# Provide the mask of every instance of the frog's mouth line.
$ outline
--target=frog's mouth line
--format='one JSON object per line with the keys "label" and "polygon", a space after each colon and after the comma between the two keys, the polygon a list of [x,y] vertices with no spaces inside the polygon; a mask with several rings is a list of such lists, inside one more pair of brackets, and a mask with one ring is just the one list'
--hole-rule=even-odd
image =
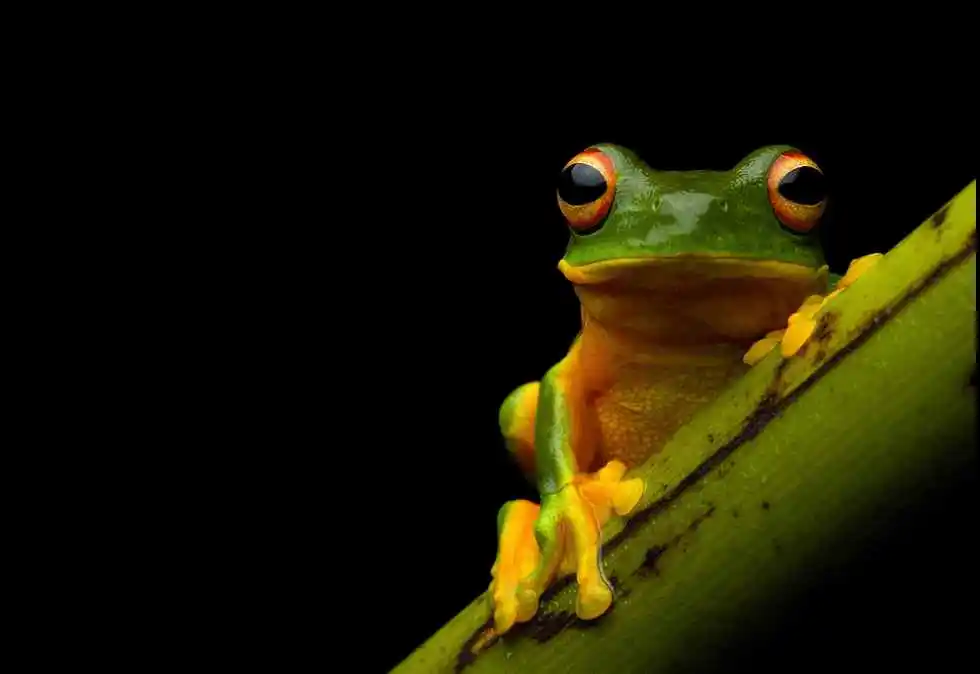
{"label": "frog's mouth line", "polygon": [[775,279],[808,283],[825,281],[829,270],[826,265],[819,268],[788,262],[730,256],[716,256],[701,254],[678,254],[667,256],[654,256],[600,261],[581,265],[572,265],[564,260],[560,261],[558,267],[562,274],[575,285],[597,285],[610,282],[634,282],[642,286],[660,285],[673,286],[685,278],[710,279],[740,278]]}

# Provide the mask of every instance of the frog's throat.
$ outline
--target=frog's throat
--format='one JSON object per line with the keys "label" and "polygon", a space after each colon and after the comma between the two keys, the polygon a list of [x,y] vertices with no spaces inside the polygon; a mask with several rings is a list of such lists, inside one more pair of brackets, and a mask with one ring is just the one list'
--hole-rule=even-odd
{"label": "frog's throat", "polygon": [[679,254],[666,256],[627,258],[594,262],[582,265],[572,265],[562,259],[557,267],[569,281],[576,285],[587,286],[624,283],[624,285],[666,289],[684,285],[686,280],[699,279],[721,280],[726,278],[753,279],[768,279],[804,283],[825,284],[829,270],[826,265],[816,268],[797,263],[719,255],[693,254]]}
{"label": "frog's throat", "polygon": [[688,348],[698,345],[750,344],[771,331],[785,328],[787,319],[811,295],[825,293],[828,271],[825,265],[818,268],[786,262],[721,255],[688,254],[596,262],[575,267],[563,261],[558,267],[573,284],[582,307],[583,323],[594,327],[601,326],[603,332],[629,342],[633,352],[654,344],[659,349],[669,346]]}

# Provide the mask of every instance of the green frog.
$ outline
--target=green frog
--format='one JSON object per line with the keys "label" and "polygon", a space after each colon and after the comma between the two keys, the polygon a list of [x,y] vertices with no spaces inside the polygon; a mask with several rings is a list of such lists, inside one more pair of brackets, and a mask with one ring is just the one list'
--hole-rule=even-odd
{"label": "green frog", "polygon": [[505,503],[498,516],[498,550],[490,590],[496,634],[502,634],[535,615],[542,592],[559,577],[575,573],[578,586],[576,615],[589,621],[607,612],[613,600],[612,588],[604,575],[600,549],[602,525],[613,515],[626,515],[637,506],[645,489],[641,478],[625,479],[627,471],[661,449],[675,431],[776,344],[783,343],[783,355],[792,355],[807,337],[786,327],[803,306],[815,307],[828,286],[829,271],[815,233],[827,206],[826,180],[820,167],[797,148],[770,145],[751,153],[729,171],[662,172],[651,169],[630,150],[606,143],[587,149],[573,157],[561,172],[557,189],[558,204],[571,234],[559,271],[573,284],[581,305],[581,329],[565,357],[537,380],[512,391],[500,407],[499,422],[507,447],[539,491],[541,504],[522,500]]}

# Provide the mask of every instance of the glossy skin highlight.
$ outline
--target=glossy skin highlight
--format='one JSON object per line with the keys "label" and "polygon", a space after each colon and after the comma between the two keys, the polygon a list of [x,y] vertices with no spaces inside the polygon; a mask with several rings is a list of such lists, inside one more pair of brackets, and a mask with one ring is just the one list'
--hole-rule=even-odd
{"label": "glossy skin highlight", "polygon": [[[569,226],[570,242],[558,268],[573,285],[581,303],[582,328],[566,356],[540,379],[517,388],[500,408],[500,427],[509,450],[538,488],[542,504],[514,500],[500,509],[498,553],[490,589],[497,634],[534,617],[541,593],[559,576],[574,573],[578,582],[577,614],[585,620],[603,615],[612,603],[612,591],[603,573],[599,547],[602,524],[614,514],[623,515],[635,508],[645,488],[640,478],[622,480],[627,470],[656,452],[700,408],[748,368],[742,358],[753,344],[775,333],[809,296],[826,291],[828,271],[814,234],[824,203],[797,204],[783,197],[785,177],[812,161],[791,147],[773,146],[754,151],[730,171],[661,172],[651,169],[630,151],[610,144],[586,149],[570,161],[559,190],[559,206]],[[596,187],[601,175],[607,190]]]}

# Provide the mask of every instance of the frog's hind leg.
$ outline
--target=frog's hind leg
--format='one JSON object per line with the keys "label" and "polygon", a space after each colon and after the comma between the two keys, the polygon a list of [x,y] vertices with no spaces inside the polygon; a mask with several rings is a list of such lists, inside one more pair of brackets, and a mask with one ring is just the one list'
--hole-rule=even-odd
{"label": "frog's hind leg", "polygon": [[534,436],[537,404],[540,383],[536,381],[520,386],[507,396],[499,410],[499,425],[507,447],[528,479],[533,479],[535,472]]}
{"label": "frog's hind leg", "polygon": [[[493,579],[490,588],[496,630],[499,635],[510,629],[515,622],[524,622],[533,617],[537,602],[519,602],[518,591],[519,582],[531,574],[537,567],[541,558],[541,553],[534,535],[534,525],[540,511],[539,505],[528,500],[518,500],[505,503],[498,513],[498,554],[491,572]],[[534,434],[539,382],[531,382],[518,387],[506,398],[499,411],[499,424],[506,446],[526,476],[533,480],[535,472]]]}
{"label": "frog's hind leg", "polygon": [[498,553],[491,572],[493,579],[490,586],[494,623],[497,634],[502,634],[510,629],[515,622],[525,622],[533,617],[537,607],[537,599],[523,597],[518,591],[521,581],[532,574],[538,566],[541,559],[541,553],[534,534],[534,527],[540,511],[539,505],[526,500],[514,500],[503,505],[498,514]]}
{"label": "frog's hind leg", "polygon": [[[584,619],[591,619],[606,612],[612,600],[611,588],[603,575],[599,557],[601,527],[613,513],[624,516],[637,505],[644,491],[642,479],[621,480],[627,470],[625,464],[614,460],[594,474],[578,474],[563,488],[545,498],[545,508],[526,500],[510,501],[502,507],[498,516],[498,554],[491,573],[493,577],[490,588],[496,634],[506,633],[514,624],[530,620],[537,611],[540,594],[557,578],[576,573],[579,584],[577,614]],[[539,383],[535,382],[517,388],[505,401],[500,410],[500,426],[508,447],[529,478],[533,478],[535,471],[534,439]]]}

